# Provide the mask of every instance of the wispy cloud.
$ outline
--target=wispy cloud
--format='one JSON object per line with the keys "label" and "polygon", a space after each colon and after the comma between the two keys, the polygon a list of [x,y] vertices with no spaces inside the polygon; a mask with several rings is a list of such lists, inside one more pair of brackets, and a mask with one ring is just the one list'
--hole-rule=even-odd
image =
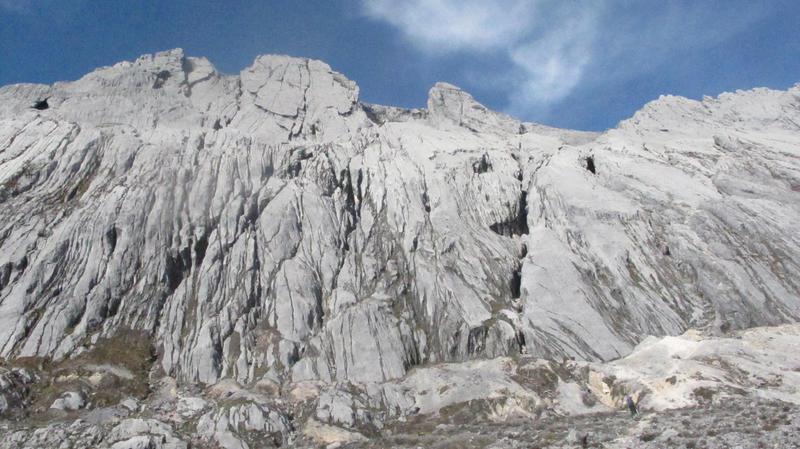
{"label": "wispy cloud", "polygon": [[29,13],[32,4],[32,0],[0,0],[0,12],[21,13]]}
{"label": "wispy cloud", "polygon": [[586,67],[593,61],[593,42],[597,27],[596,10],[585,10],[559,21],[559,27],[544,30],[541,34],[530,40],[516,44],[508,49],[511,61],[524,72],[523,80],[518,85],[519,94],[511,100],[510,109],[515,110],[525,109],[531,105],[539,107],[558,101],[567,96],[582,81]]}
{"label": "wispy cloud", "polygon": [[3,13],[22,16],[39,17],[47,17],[60,22],[68,19],[79,12],[86,2],[86,0],[0,0],[0,13]]}
{"label": "wispy cloud", "polygon": [[514,42],[524,36],[526,28],[530,25],[530,18],[535,12],[535,3],[528,0],[513,0],[501,2],[478,0],[365,0],[362,5],[366,13],[374,18],[386,21],[401,30],[411,42],[430,52],[444,52],[467,49],[478,50],[487,50],[508,46],[509,42]]}
{"label": "wispy cloud", "polygon": [[655,69],[671,58],[677,58],[686,52],[710,47],[724,41],[766,15],[770,8],[758,2],[735,0],[724,2],[632,2],[621,0],[360,0],[363,12],[370,18],[388,23],[400,31],[406,40],[420,50],[434,57],[449,53],[459,53],[478,58],[488,53],[505,55],[508,68],[492,75],[503,80],[508,100],[508,111],[517,115],[543,117],[550,107],[565,99],[579,88],[629,79]]}
{"label": "wispy cloud", "polygon": [[517,94],[510,103],[510,109],[542,108],[567,96],[582,79],[585,68],[592,61],[594,36],[597,28],[598,5],[607,0],[588,3],[571,1],[525,0],[362,0],[363,11],[371,18],[384,21],[395,27],[416,47],[432,55],[456,52],[473,53],[502,52],[510,62],[508,72],[494,74],[506,80],[510,79]]}

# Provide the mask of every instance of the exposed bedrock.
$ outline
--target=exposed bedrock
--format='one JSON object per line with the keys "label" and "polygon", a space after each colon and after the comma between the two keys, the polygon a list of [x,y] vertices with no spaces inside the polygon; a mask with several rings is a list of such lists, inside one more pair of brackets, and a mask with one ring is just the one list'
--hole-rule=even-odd
{"label": "exposed bedrock", "polygon": [[[677,335],[692,327],[719,333],[798,319],[800,308],[800,86],[786,91],[753,90],[697,101],[663,96],[618,127],[600,135],[547,128],[491,112],[457,87],[442,83],[431,89],[427,109],[410,111],[358,103],[358,86],[320,61],[265,55],[238,75],[222,75],[206,60],[175,50],[100,69],[74,82],[40,85],[23,84],[0,87],[0,356],[7,360],[35,357],[57,360],[72,358],[125,329],[149,334],[157,368],[183,382],[215,383],[229,377],[243,384],[313,381],[364,384],[401,378],[417,365],[521,354],[553,359],[607,360],[625,355],[646,335]],[[46,111],[29,107],[38,98],[49,98]]]}

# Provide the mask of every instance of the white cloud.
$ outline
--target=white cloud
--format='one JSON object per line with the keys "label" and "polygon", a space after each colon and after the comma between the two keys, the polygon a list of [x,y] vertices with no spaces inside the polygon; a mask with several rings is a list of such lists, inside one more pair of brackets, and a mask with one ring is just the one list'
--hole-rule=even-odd
{"label": "white cloud", "polygon": [[29,13],[31,5],[31,0],[0,0],[0,10],[4,10],[8,12],[15,13]]}
{"label": "white cloud", "polygon": [[[491,84],[504,86],[508,99],[508,111],[517,115],[543,117],[549,108],[574,92],[577,88],[629,79],[655,69],[668,60],[679,58],[686,52],[710,47],[726,40],[766,15],[771,8],[742,0],[732,0],[722,6],[688,2],[629,2],[625,0],[359,0],[367,17],[393,25],[415,47],[433,56],[449,53],[462,53],[477,58],[489,52],[507,57],[508,69],[491,75],[500,81]],[[487,79],[484,75],[472,75],[472,79]]]}
{"label": "white cloud", "polygon": [[[509,72],[494,75],[507,79],[514,78],[514,90],[519,94],[510,102],[512,110],[540,109],[567,96],[581,80],[585,68],[592,58],[592,44],[596,18],[594,14],[596,6],[588,7],[582,1],[579,9],[576,2],[555,2],[551,0],[362,0],[363,10],[369,17],[387,22],[402,32],[406,39],[418,48],[430,54],[473,51],[478,52],[501,52],[510,61]],[[594,0],[598,4],[607,0]]]}
{"label": "white cloud", "polygon": [[0,13],[5,13],[23,16],[35,16],[46,17],[57,22],[65,21],[75,14],[83,7],[86,0],[0,0]]}
{"label": "white cloud", "polygon": [[595,18],[586,13],[569,18],[560,23],[556,29],[551,29],[536,39],[517,45],[509,49],[511,59],[515,65],[523,70],[525,76],[518,96],[511,100],[511,110],[523,110],[531,105],[546,105],[566,97],[581,82],[586,66],[592,61],[592,39],[595,32]]}
{"label": "white cloud", "polygon": [[368,16],[385,21],[401,30],[413,43],[426,50],[434,52],[466,49],[487,50],[506,46],[524,35],[534,13],[535,2],[528,0],[489,1],[479,0],[365,0],[361,3]]}

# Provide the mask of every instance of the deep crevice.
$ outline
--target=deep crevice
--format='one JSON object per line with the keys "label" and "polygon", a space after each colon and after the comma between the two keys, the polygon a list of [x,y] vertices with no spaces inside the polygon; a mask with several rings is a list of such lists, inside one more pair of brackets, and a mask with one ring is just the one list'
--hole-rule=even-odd
{"label": "deep crevice", "polygon": [[426,213],[430,213],[431,210],[429,197],[427,193],[427,191],[423,191],[422,195],[422,199],[423,207]]}
{"label": "deep crevice", "polygon": [[[362,172],[359,170],[357,187],[353,185],[351,171],[348,169],[342,171],[340,176],[342,180],[340,184],[345,196],[345,210],[349,217],[346,224],[342,238],[341,246],[343,251],[347,253],[350,249],[349,240],[351,234],[355,229],[359,220],[360,210],[360,200],[359,195],[362,178]],[[334,288],[338,278],[338,273],[334,280]]]}
{"label": "deep crevice", "polygon": [[595,164],[594,157],[590,155],[590,156],[586,157],[585,161],[586,165],[586,170],[587,170],[593,174],[596,174],[596,169]]}
{"label": "deep crevice", "polygon": [[521,273],[522,265],[523,264],[519,263],[514,271],[513,271],[510,283],[511,299],[519,299],[521,295]]}
{"label": "deep crevice", "polygon": [[356,185],[355,194],[355,198],[358,202],[359,206],[356,210],[360,215],[360,206],[362,201],[361,190],[363,182],[363,171],[359,168],[358,175]]}
{"label": "deep crevice", "polygon": [[107,230],[104,236],[105,242],[109,248],[108,253],[109,256],[114,253],[117,244],[118,236],[118,232],[117,228],[113,226]]}
{"label": "deep crevice", "polygon": [[191,261],[191,253],[189,247],[185,247],[177,254],[168,253],[165,260],[165,270],[164,279],[168,288],[168,295],[171,295],[181,283],[190,269],[192,264]]}
{"label": "deep crevice", "polygon": [[162,70],[156,74],[156,80],[155,80],[153,85],[153,89],[158,89],[162,88],[165,82],[171,77],[171,73],[170,72],[166,70]]}
{"label": "deep crevice", "polygon": [[12,265],[10,262],[0,266],[0,291],[9,283],[12,269]]}
{"label": "deep crevice", "polygon": [[480,174],[485,173],[492,170],[492,165],[489,159],[487,154],[484,153],[479,160],[474,162],[472,165],[473,171],[476,174]]}
{"label": "deep crevice", "polygon": [[46,98],[42,100],[37,100],[32,107],[33,109],[40,110],[44,110],[49,109],[49,107],[48,98]]}
{"label": "deep crevice", "polygon": [[[362,179],[362,172],[359,168],[357,186],[353,185],[351,170],[348,165],[348,168],[341,171],[339,185],[345,195],[345,211],[348,216],[341,237],[341,254],[337,269],[332,281],[332,291],[338,289],[338,284],[339,276],[346,260],[347,254],[350,250],[349,239],[357,227],[360,216],[360,191]],[[317,302],[318,321],[321,326],[325,318],[325,310],[322,304],[322,292],[319,292],[318,297],[320,298]]]}
{"label": "deep crevice", "polygon": [[25,270],[27,268],[28,264],[28,259],[27,255],[24,255],[16,265],[15,269],[20,272]]}
{"label": "deep crevice", "polygon": [[519,299],[521,296],[521,289],[522,271],[523,261],[527,255],[527,245],[523,243],[521,250],[519,260],[515,266],[513,271],[511,277],[509,284],[512,299]]}
{"label": "deep crevice", "polygon": [[490,229],[497,234],[509,237],[528,234],[529,230],[527,220],[528,211],[527,206],[527,191],[522,190],[520,195],[517,210],[517,215],[503,222],[501,222],[490,225]]}
{"label": "deep crevice", "polygon": [[206,234],[204,234],[199,238],[198,238],[194,245],[195,259],[195,265],[199,267],[202,264],[205,257],[208,246],[208,239]]}
{"label": "deep crevice", "polygon": [[370,121],[379,126],[384,124],[386,121],[382,120],[378,112],[369,105],[361,103],[360,105],[365,114]]}
{"label": "deep crevice", "polygon": [[525,351],[526,345],[526,339],[524,334],[521,330],[517,330],[516,334],[515,339],[520,349],[521,353]]}
{"label": "deep crevice", "polygon": [[301,173],[302,169],[302,162],[306,160],[310,159],[314,156],[313,152],[309,151],[305,148],[298,148],[292,152],[291,157],[293,158],[292,162],[288,165],[287,169],[287,173],[290,178],[296,178]]}
{"label": "deep crevice", "polygon": [[467,342],[467,354],[468,356],[481,354],[484,350],[486,341],[488,334],[488,328],[483,325],[470,329]]}

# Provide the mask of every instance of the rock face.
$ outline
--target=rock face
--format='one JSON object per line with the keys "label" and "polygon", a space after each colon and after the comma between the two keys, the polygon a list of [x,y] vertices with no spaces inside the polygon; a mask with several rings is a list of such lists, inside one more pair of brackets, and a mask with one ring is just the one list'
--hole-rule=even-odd
{"label": "rock face", "polygon": [[37,379],[24,368],[16,368],[9,370],[2,368],[0,371],[0,416],[10,415],[13,410],[24,408],[25,404],[25,399],[29,392],[30,387]]}
{"label": "rock face", "polygon": [[[177,379],[177,385],[214,384],[226,379],[264,389],[318,393],[323,386],[349,382],[361,394],[328,397],[333,417],[341,400],[378,411],[403,390],[375,386],[404,378],[414,366],[525,354],[538,358],[602,361],[625,356],[647,335],[677,335],[691,328],[717,334],[798,320],[800,311],[800,84],[785,92],[760,89],[696,101],[662,96],[611,131],[595,134],[545,128],[490,111],[456,86],[440,83],[431,89],[427,109],[409,110],[359,103],[357,85],[321,62],[282,56],[262,56],[238,75],[222,75],[206,60],[175,50],[100,69],[74,82],[39,85],[23,84],[0,87],[0,357],[5,360],[66,360],[93,351],[96,343],[125,331],[144,335],[153,352],[153,371]],[[218,423],[204,438],[221,443],[233,429],[257,427],[267,434],[287,432],[288,422],[255,404],[208,412],[201,418]],[[350,423],[375,421],[354,415],[340,418]],[[106,362],[114,366],[115,351],[105,350]],[[31,108],[46,97],[48,109]]]}
{"label": "rock face", "polygon": [[67,391],[60,398],[56,399],[50,407],[52,409],[67,411],[74,411],[85,407],[86,403],[82,393],[81,392]]}

